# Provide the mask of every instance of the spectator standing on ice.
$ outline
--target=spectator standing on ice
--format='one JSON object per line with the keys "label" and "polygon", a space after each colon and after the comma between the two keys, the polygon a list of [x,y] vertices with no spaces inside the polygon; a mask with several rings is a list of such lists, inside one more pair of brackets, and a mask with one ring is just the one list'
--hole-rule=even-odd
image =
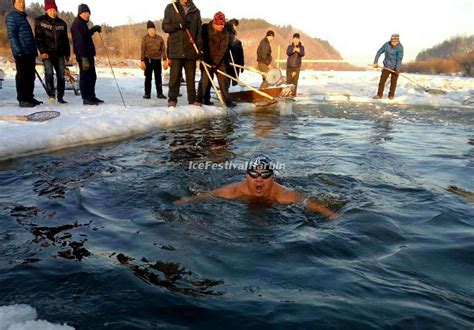
{"label": "spectator standing on ice", "polygon": [[65,78],[64,71],[66,63],[70,57],[70,47],[67,29],[67,25],[62,19],[58,17],[58,9],[55,0],[45,0],[45,15],[36,18],[35,23],[35,36],[37,45],[45,70],[46,85],[48,90],[49,98],[51,103],[56,101],[54,81],[53,68],[56,73],[57,81],[57,101],[62,104],[68,103],[63,99],[65,90]]}
{"label": "spectator standing on ice", "polygon": [[85,105],[98,105],[104,102],[96,97],[95,88],[97,77],[95,67],[95,62],[96,50],[93,42],[92,35],[96,32],[101,32],[101,27],[96,25],[89,29],[88,24],[91,14],[89,7],[85,4],[80,4],[78,8],[78,15],[75,19],[71,27],[71,30],[73,42],[73,48],[80,70],[80,88],[84,106]]}
{"label": "spectator standing on ice", "polygon": [[148,34],[143,37],[141,47],[141,67],[145,75],[145,93],[143,98],[150,99],[151,96],[152,80],[153,73],[155,78],[155,84],[158,98],[163,99],[167,98],[163,95],[162,82],[162,64],[161,60],[163,59],[163,67],[166,71],[168,67],[165,42],[163,38],[156,34],[156,26],[152,21],[148,21],[147,26]]}
{"label": "spectator standing on ice", "polygon": [[[267,33],[265,38],[261,40],[257,50],[257,54],[258,70],[264,73],[266,73],[272,69],[272,52],[271,43],[273,40],[275,35],[274,31],[270,30]],[[267,83],[266,78],[263,74],[262,78],[263,80],[260,89],[265,88],[269,87],[268,81]]]}
{"label": "spectator standing on ice", "polygon": [[378,61],[381,55],[385,53],[385,58],[383,63],[385,68],[395,71],[395,73],[391,72],[388,70],[383,69],[380,79],[377,95],[372,98],[375,99],[381,99],[383,95],[385,84],[389,76],[391,75],[391,82],[389,94],[389,99],[393,99],[395,95],[399,73],[401,67],[404,54],[404,49],[402,45],[399,40],[399,34],[393,34],[390,41],[384,44],[378,51],[375,58],[373,66],[376,68],[378,67]]}
{"label": "spectator standing on ice", "polygon": [[[177,0],[173,3],[168,5],[165,10],[162,26],[163,31],[169,34],[168,43],[168,57],[171,63],[169,86],[168,105],[172,107],[176,106],[181,82],[181,72],[184,67],[186,79],[188,103],[192,105],[200,106],[196,99],[195,77],[196,73],[196,62],[199,56],[193,45],[193,41],[197,44],[199,52],[202,48],[201,26],[202,25],[200,12],[192,0]],[[188,30],[193,40],[190,39],[187,33]],[[180,13],[176,12],[175,5]]]}
{"label": "spectator standing on ice", "polygon": [[[218,79],[221,94],[224,101],[228,107],[234,107],[235,105],[232,101],[229,94],[229,82],[225,77],[217,72],[217,70],[224,72],[226,71],[226,64],[228,64],[229,34],[225,29],[226,19],[224,13],[219,12],[214,15],[213,20],[207,24],[203,24],[202,29],[203,48],[204,56],[204,62],[210,65],[209,71],[212,80],[214,74],[216,74]],[[210,100],[210,80],[203,66],[201,69],[201,79],[199,83],[198,94],[198,101],[207,104],[211,104]],[[206,96],[206,90],[209,94]]]}
{"label": "spectator standing on ice", "polygon": [[[242,43],[237,37],[239,28],[239,21],[234,18],[229,21],[226,25],[226,29],[228,30],[229,34],[229,59],[231,64],[233,58],[234,63],[241,66],[245,65],[244,51]],[[227,70],[227,74],[234,77],[238,79],[240,74],[245,70],[243,69],[234,67],[228,64]],[[233,86],[237,85],[237,81],[232,81]]]}
{"label": "spectator standing on ice", "polygon": [[299,78],[301,68],[302,64],[302,59],[305,55],[305,49],[300,40],[300,34],[296,32],[293,36],[293,40],[291,44],[287,48],[287,57],[288,55],[287,64],[287,73],[286,71],[287,79],[287,84],[291,84],[295,86],[294,87],[293,95],[296,96]]}
{"label": "spectator standing on ice", "polygon": [[34,98],[35,64],[37,53],[36,45],[32,30],[27,18],[25,11],[25,0],[13,0],[14,9],[5,18],[8,37],[10,43],[16,66],[16,82],[17,98],[20,107],[34,107],[42,103]]}

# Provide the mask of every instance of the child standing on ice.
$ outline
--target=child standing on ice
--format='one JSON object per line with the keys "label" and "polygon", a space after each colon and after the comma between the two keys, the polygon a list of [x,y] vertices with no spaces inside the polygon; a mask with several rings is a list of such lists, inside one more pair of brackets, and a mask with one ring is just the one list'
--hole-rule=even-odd
{"label": "child standing on ice", "polygon": [[158,99],[163,99],[167,98],[163,95],[162,82],[162,64],[161,60],[163,59],[163,67],[166,71],[168,67],[166,48],[164,40],[162,37],[156,34],[156,26],[152,21],[148,21],[147,26],[147,35],[143,37],[141,48],[141,67],[145,72],[145,93],[143,98],[150,99],[151,95],[152,81],[152,77],[154,72],[157,95]]}
{"label": "child standing on ice", "polygon": [[[379,50],[376,55],[373,66],[374,68],[378,68],[378,61],[380,56],[385,52],[384,67],[381,76],[378,89],[377,95],[372,98],[375,99],[381,99],[383,95],[385,84],[389,76],[391,75],[391,82],[389,94],[389,99],[393,99],[395,94],[399,72],[401,67],[404,54],[404,49],[402,45],[399,41],[399,34],[393,34],[390,41],[384,44]],[[392,72],[385,69],[389,69],[396,72]]]}

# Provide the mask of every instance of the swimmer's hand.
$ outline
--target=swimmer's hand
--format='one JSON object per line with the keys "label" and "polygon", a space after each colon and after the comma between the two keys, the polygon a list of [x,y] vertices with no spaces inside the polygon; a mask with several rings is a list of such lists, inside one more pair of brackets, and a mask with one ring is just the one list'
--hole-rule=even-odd
{"label": "swimmer's hand", "polygon": [[341,215],[337,212],[332,211],[324,206],[316,202],[309,199],[302,200],[302,204],[306,207],[305,208],[311,211],[319,213],[325,217],[330,220],[335,220],[339,218],[340,216]]}

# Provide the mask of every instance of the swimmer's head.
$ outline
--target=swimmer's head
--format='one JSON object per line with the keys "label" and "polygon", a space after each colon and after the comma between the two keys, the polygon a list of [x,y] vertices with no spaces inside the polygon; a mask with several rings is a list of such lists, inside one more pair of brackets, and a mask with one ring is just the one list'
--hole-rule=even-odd
{"label": "swimmer's head", "polygon": [[257,154],[253,156],[250,160],[247,165],[247,171],[252,170],[263,170],[272,171],[273,173],[274,167],[274,163],[270,157],[268,155],[261,153],[262,154]]}
{"label": "swimmer's head", "polygon": [[263,154],[258,154],[253,157],[249,162],[247,168],[246,175],[246,179],[247,185],[252,195],[256,197],[263,197],[268,195],[271,191],[274,182],[273,179],[274,172],[273,169],[274,167],[273,162],[267,155]]}

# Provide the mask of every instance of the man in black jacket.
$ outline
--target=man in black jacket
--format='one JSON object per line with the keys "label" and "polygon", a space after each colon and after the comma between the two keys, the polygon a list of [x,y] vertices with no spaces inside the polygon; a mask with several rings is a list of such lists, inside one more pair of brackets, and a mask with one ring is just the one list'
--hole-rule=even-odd
{"label": "man in black jacket", "polygon": [[[169,86],[168,105],[172,107],[176,106],[181,82],[181,73],[184,66],[186,78],[187,88],[188,104],[199,106],[202,105],[196,101],[195,75],[196,73],[196,62],[200,56],[196,51],[193,45],[194,41],[200,53],[202,47],[201,24],[202,26],[200,10],[195,6],[192,0],[177,0],[173,3],[168,5],[165,10],[162,26],[163,31],[169,34],[168,43],[168,57],[171,63]],[[188,37],[187,31],[189,32],[192,39]],[[176,12],[175,5],[178,10],[179,14]]]}
{"label": "man in black jacket", "polygon": [[300,40],[300,34],[296,32],[293,36],[293,42],[287,48],[287,57],[288,55],[287,64],[287,84],[291,84],[294,85],[293,96],[296,96],[299,78],[301,68],[302,64],[302,59],[305,55],[305,49]]}
{"label": "man in black jacket", "polygon": [[[226,71],[226,65],[228,57],[229,41],[229,34],[225,29],[225,15],[221,12],[219,12],[214,15],[214,19],[209,23],[202,26],[202,32],[204,56],[204,62],[212,66],[209,70],[212,79],[212,74],[216,73],[220,86],[220,90],[223,100],[228,107],[234,107],[235,105],[230,98],[228,90],[229,88],[229,84],[226,78],[217,72],[217,70],[224,72]],[[201,78],[198,89],[198,101],[207,104],[211,104],[210,99],[210,80],[205,69],[202,66],[201,71]],[[209,94],[206,93],[208,90]]]}
{"label": "man in black jacket", "polygon": [[[275,34],[273,30],[269,30],[266,35],[266,36],[260,43],[257,50],[257,56],[258,68],[260,72],[266,73],[271,70],[272,66],[271,67],[272,59],[272,53],[271,42],[273,41]],[[266,80],[265,76],[262,76],[263,81],[259,89],[270,87]]]}
{"label": "man in black jacket", "polygon": [[65,88],[65,80],[64,75],[65,63],[69,61],[70,53],[70,48],[66,23],[58,17],[58,12],[55,0],[45,0],[45,8],[46,14],[35,19],[35,34],[37,46],[44,64],[46,80],[46,84],[51,104],[55,99],[55,89],[54,84],[53,67],[56,72],[57,82],[57,101],[62,104],[68,103],[63,100]]}
{"label": "man in black jacket", "polygon": [[97,98],[95,92],[95,88],[97,77],[95,67],[95,58],[96,52],[92,37],[95,32],[101,32],[101,27],[96,25],[89,29],[87,24],[89,21],[91,13],[89,8],[85,3],[78,6],[78,15],[75,19],[71,27],[71,30],[73,42],[73,48],[80,70],[80,88],[84,106],[85,105],[98,105],[104,102]]}
{"label": "man in black jacket", "polygon": [[[229,57],[230,63],[236,64],[241,66],[245,66],[244,51],[243,46],[241,41],[237,37],[239,26],[239,20],[233,18],[226,24],[226,28],[229,32]],[[237,68],[231,65],[227,65],[227,74],[228,74],[236,78],[238,78],[240,74],[245,70],[241,68]],[[232,81],[233,86],[237,85],[237,81]]]}

